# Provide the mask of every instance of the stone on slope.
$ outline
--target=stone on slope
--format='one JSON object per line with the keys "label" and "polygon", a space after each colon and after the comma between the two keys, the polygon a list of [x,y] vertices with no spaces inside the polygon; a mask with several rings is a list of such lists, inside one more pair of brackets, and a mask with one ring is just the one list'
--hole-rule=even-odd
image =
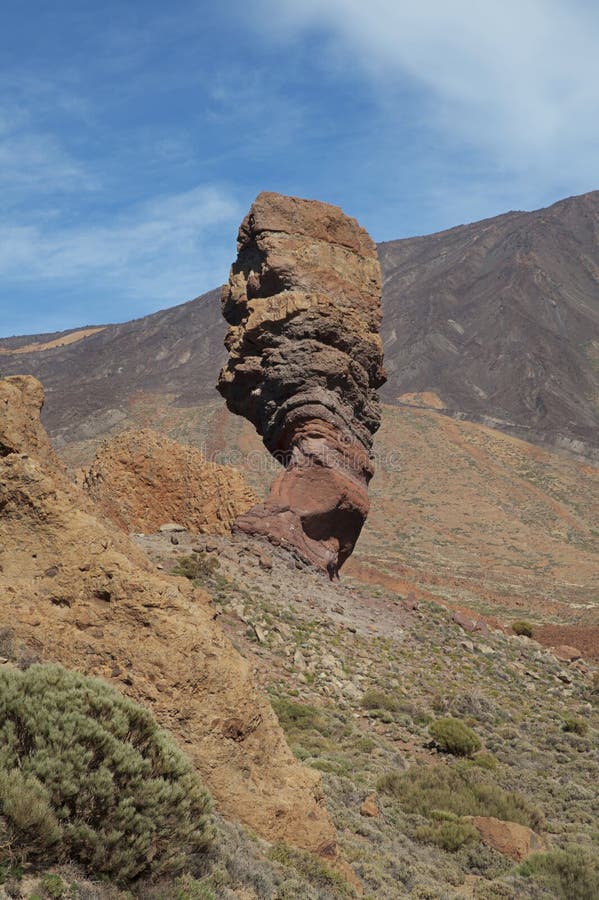
{"label": "stone on slope", "polygon": [[325,808],[319,774],[300,765],[289,749],[272,707],[256,688],[247,662],[239,655],[217,625],[210,598],[184,579],[156,575],[146,556],[133,546],[124,534],[97,517],[92,503],[59,467],[38,419],[44,391],[32,377],[19,376],[0,380],[0,447],[8,448],[0,458],[0,627],[9,627],[16,644],[32,659],[58,662],[70,668],[106,679],[133,699],[151,708],[160,724],[171,731],[194,762],[222,815],[247,824],[267,840],[282,841],[320,854],[341,869],[334,828]]}
{"label": "stone on slope", "polygon": [[528,827],[518,823],[498,819],[494,817],[466,816],[467,820],[472,822],[479,832],[483,843],[518,862],[523,861],[526,857],[535,852],[543,852],[546,848],[545,842],[539,835]]}
{"label": "stone on slope", "polygon": [[214,534],[227,532],[235,518],[256,503],[258,499],[239,471],[229,466],[219,465],[206,460],[200,450],[177,442],[150,429],[126,431],[105,442],[98,451],[91,467],[80,475],[83,489],[94,501],[104,515],[128,532],[154,533],[159,530],[181,531],[188,530]]}
{"label": "stone on slope", "polygon": [[268,500],[236,519],[235,530],[266,536],[271,542],[292,548],[301,559],[335,575],[352,551],[368,513],[367,485],[373,473],[371,454],[372,438],[380,424],[380,408],[376,389],[385,382],[379,333],[381,278],[375,244],[357,222],[329,204],[262,192],[241,225],[238,237],[238,256],[223,295],[223,313],[230,327],[225,341],[230,360],[220,375],[218,387],[230,410],[249,419],[262,437],[266,447],[286,468],[273,484]]}

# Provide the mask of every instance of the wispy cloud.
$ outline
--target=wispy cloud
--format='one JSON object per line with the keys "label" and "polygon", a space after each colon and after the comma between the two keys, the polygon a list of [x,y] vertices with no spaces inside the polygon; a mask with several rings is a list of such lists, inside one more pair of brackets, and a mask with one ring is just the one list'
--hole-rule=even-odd
{"label": "wispy cloud", "polygon": [[331,68],[352,73],[358,68],[369,77],[380,102],[387,105],[391,117],[395,93],[409,82],[421,95],[423,120],[437,128],[447,140],[479,148],[495,164],[511,171],[529,171],[534,178],[559,181],[564,169],[577,170],[583,180],[599,176],[599,60],[599,6],[579,0],[505,0],[501,3],[482,3],[478,0],[381,0],[327,0],[327,4],[314,0],[262,0],[261,26],[271,22],[271,37],[279,41],[297,36],[324,32],[329,38],[328,63]]}
{"label": "wispy cloud", "polygon": [[56,194],[95,190],[98,186],[98,176],[90,167],[75,157],[56,133],[56,122],[63,116],[80,118],[85,112],[85,104],[81,97],[46,80],[9,71],[3,71],[0,95],[0,205],[26,204]]}
{"label": "wispy cloud", "polygon": [[111,310],[110,295],[116,288],[120,299],[142,298],[147,305],[181,301],[198,293],[198,285],[209,287],[220,283],[227,271],[233,248],[222,240],[221,226],[228,226],[228,232],[234,236],[234,224],[240,219],[240,209],[225,189],[200,186],[186,192],[162,197],[127,210],[106,225],[69,227],[34,225],[0,225],[0,275],[8,286],[34,282],[84,286],[89,279],[106,292],[106,308]]}

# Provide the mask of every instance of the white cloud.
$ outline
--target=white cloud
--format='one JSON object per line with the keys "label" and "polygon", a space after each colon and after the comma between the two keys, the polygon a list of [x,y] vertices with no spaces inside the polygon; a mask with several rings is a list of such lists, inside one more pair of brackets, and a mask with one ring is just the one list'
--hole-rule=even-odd
{"label": "white cloud", "polygon": [[199,186],[186,192],[162,197],[117,215],[109,224],[64,228],[55,222],[48,223],[0,225],[0,275],[7,286],[39,282],[46,285],[63,283],[69,287],[92,283],[96,292],[100,289],[106,292],[106,304],[110,307],[112,292],[117,288],[119,298],[141,298],[146,304],[179,302],[223,281],[235,248],[222,240],[221,225],[232,235],[241,216],[240,208],[225,190],[208,186]]}
{"label": "white cloud", "polygon": [[563,169],[576,170],[586,179],[599,177],[599,5],[578,0],[451,0],[327,0],[326,4],[317,0],[262,0],[260,24],[271,23],[271,38],[278,40],[317,30],[330,36],[330,65],[336,69],[363,70],[371,80],[381,102],[388,105],[391,117],[395,91],[408,83],[421,90],[423,120],[439,129],[448,140],[464,142],[485,152],[497,165],[518,171],[530,170],[534,178],[558,178]]}

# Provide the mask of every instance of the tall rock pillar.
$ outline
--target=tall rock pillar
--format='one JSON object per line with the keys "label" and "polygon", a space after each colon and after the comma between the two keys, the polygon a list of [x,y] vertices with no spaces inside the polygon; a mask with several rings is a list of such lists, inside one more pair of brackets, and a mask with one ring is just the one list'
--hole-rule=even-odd
{"label": "tall rock pillar", "polygon": [[285,467],[272,486],[269,498],[236,519],[233,530],[265,536],[272,542],[292,549],[300,558],[335,576],[353,549],[368,512],[367,485],[373,473],[371,454],[372,438],[380,424],[380,409],[376,389],[385,382],[379,326],[381,317],[381,274],[375,246],[367,232],[338,208],[328,204],[261,192],[239,228],[237,257],[223,295],[223,315],[230,325],[225,342],[230,356],[217,385],[230,410],[252,421],[269,451]]}

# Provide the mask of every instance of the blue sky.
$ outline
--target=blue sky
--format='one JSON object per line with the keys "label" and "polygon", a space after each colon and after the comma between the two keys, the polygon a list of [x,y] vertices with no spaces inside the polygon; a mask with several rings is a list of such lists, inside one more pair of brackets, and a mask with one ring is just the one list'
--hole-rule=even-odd
{"label": "blue sky", "polygon": [[513,209],[538,208],[563,196],[599,189],[599,5],[593,0],[367,0],[278,0],[187,2],[57,0],[52,2],[4,0],[0,44],[0,335],[43,332],[133,318],[189,299],[227,280],[238,224],[258,191],[273,190],[334,202],[359,219],[377,241],[431,232]]}

